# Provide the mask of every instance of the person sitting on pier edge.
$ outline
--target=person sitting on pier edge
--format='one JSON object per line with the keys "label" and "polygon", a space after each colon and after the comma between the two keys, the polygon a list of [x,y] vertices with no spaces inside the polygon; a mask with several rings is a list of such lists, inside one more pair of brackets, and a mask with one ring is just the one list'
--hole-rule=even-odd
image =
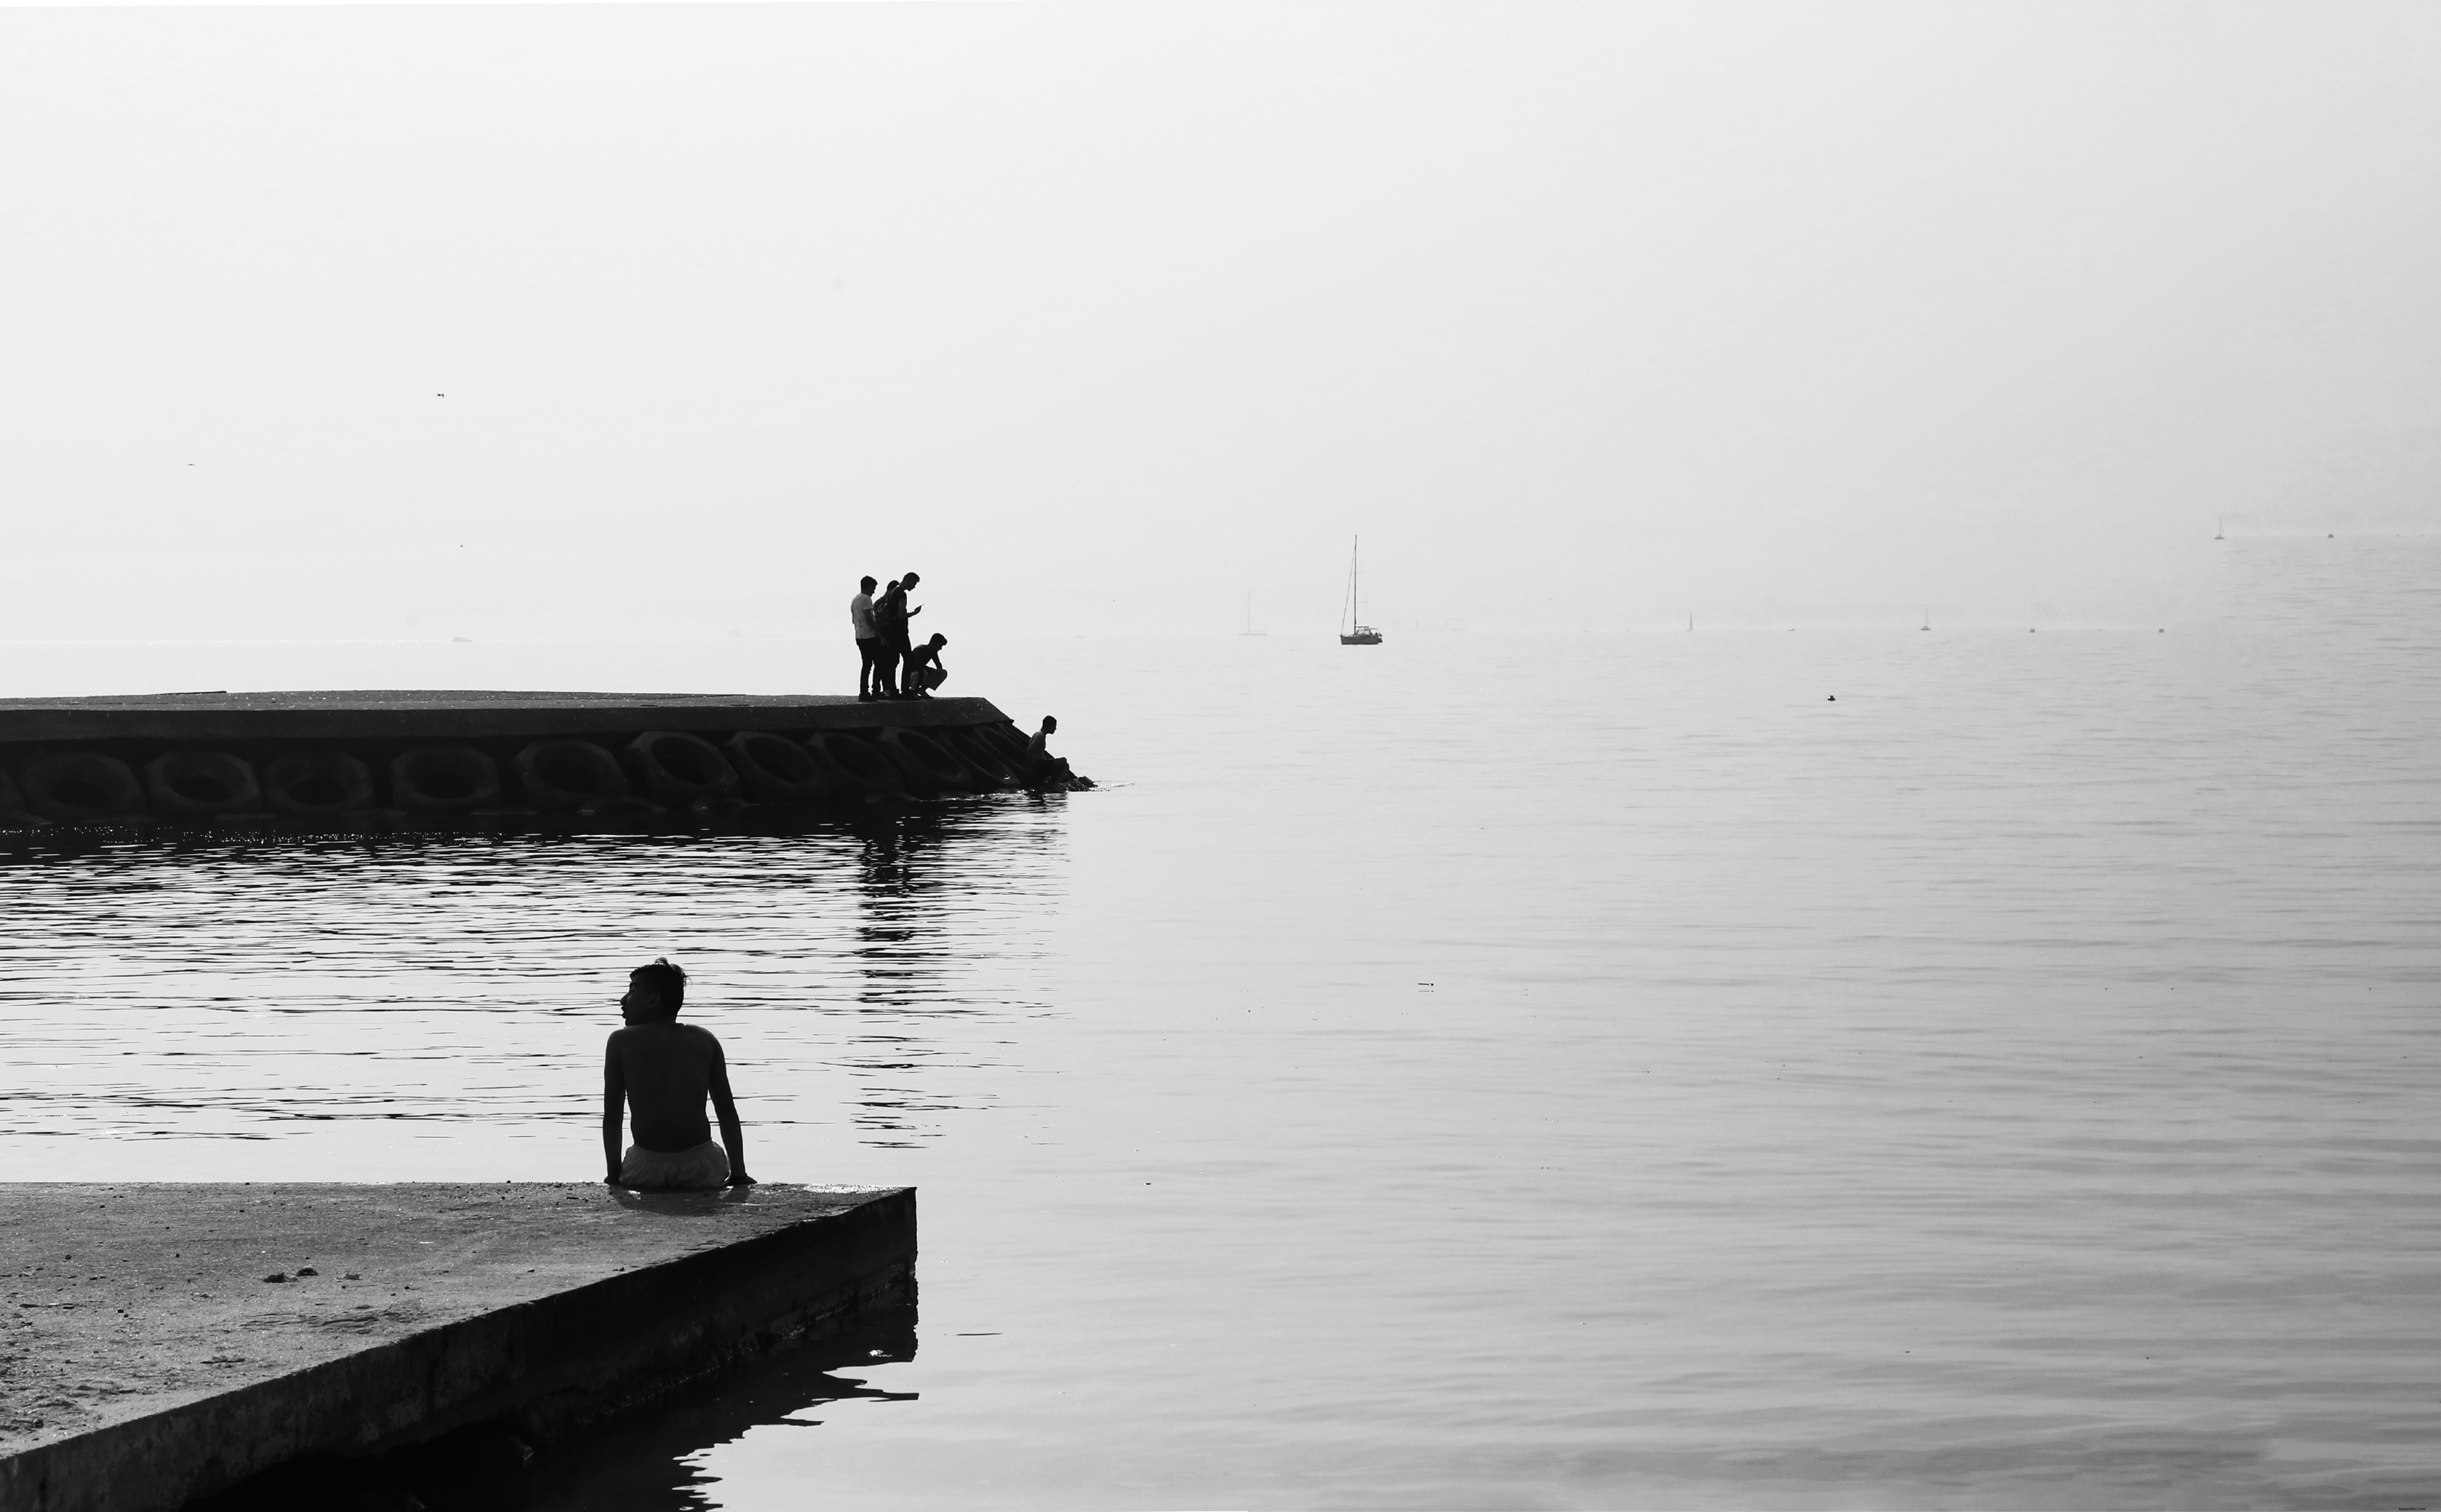
{"label": "person sitting on pier edge", "polygon": [[873,593],[877,581],[869,575],[861,578],[859,590],[851,600],[850,608],[852,626],[860,658],[858,694],[859,701],[868,701],[878,696],[881,677],[878,672],[883,644],[875,622]]}
{"label": "person sitting on pier edge", "polygon": [[905,697],[922,698],[931,697],[931,690],[939,687],[949,675],[939,662],[938,652],[948,644],[946,636],[935,632],[927,642],[909,651],[904,657],[904,670],[901,680]]}
{"label": "person sitting on pier edge", "polygon": [[922,609],[908,605],[907,595],[921,580],[918,574],[910,572],[888,585],[874,606],[876,627],[884,641],[884,675],[893,682],[883,697],[904,697],[910,692],[896,685],[895,672],[911,649],[909,621]]}
{"label": "person sitting on pier edge", "polygon": [[1048,737],[1058,729],[1056,716],[1044,715],[1040,729],[1028,740],[1026,778],[1030,785],[1049,786],[1070,783],[1076,780],[1067,761],[1051,755],[1047,747]]}
{"label": "person sitting on pier edge", "polygon": [[[620,1003],[625,1026],[608,1036],[605,1068],[603,1136],[607,1185],[647,1191],[708,1190],[754,1184],[744,1164],[742,1131],[728,1077],[723,1051],[715,1036],[699,1026],[677,1023],[687,979],[680,968],[661,958],[630,973],[630,988]],[[703,1107],[709,1095],[728,1147],[712,1141]],[[632,1111],[636,1143],[621,1153],[623,1110]]]}

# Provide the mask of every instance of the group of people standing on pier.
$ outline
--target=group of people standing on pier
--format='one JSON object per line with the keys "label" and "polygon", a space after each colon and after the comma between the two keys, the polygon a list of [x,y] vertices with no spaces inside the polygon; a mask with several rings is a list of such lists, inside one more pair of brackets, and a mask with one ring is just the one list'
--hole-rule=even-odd
{"label": "group of people standing on pier", "polygon": [[853,628],[861,658],[859,680],[859,700],[925,698],[948,677],[938,654],[949,643],[945,635],[932,634],[923,645],[911,644],[910,620],[923,610],[908,603],[908,594],[920,581],[920,574],[910,572],[891,582],[877,600],[874,596],[877,579],[865,575],[849,606]]}

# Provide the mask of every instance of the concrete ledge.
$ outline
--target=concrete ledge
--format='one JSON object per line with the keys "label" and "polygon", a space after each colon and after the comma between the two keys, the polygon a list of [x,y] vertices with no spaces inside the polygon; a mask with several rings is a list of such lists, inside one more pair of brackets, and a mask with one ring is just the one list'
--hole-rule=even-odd
{"label": "concrete ledge", "polygon": [[702,731],[919,729],[992,724],[1007,719],[989,700],[971,696],[863,703],[848,695],[636,694],[538,692],[302,691],[0,700],[0,746],[106,746],[122,741],[172,746],[260,742],[471,741],[625,735],[659,729]]}
{"label": "concrete ledge", "polygon": [[478,1422],[504,1422],[538,1444],[794,1337],[830,1333],[913,1301],[914,1191],[764,1186],[733,1193],[648,1197],[578,1185],[13,1185],[0,1186],[0,1263],[14,1273],[0,1323],[0,1506],[11,1512],[137,1512],[173,1508],[303,1453],[373,1454]]}

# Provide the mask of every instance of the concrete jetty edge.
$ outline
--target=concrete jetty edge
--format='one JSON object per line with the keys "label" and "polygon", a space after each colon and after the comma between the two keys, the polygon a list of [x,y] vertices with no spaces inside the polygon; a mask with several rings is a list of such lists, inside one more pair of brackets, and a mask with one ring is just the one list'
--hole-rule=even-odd
{"label": "concrete jetty edge", "polygon": [[[371,1455],[425,1441],[467,1425],[497,1423],[539,1446],[783,1343],[836,1334],[915,1301],[916,1193],[901,1188],[821,1196],[815,1206],[774,1214],[754,1232],[727,1241],[692,1238],[689,1251],[618,1269],[622,1251],[582,1235],[598,1278],[493,1306],[278,1374],[21,1449],[0,1460],[0,1508],[20,1512],[167,1512],[306,1454]],[[676,1212],[713,1195],[629,1198],[630,1204]]]}
{"label": "concrete jetty edge", "polygon": [[997,724],[1009,718],[987,699],[971,695],[863,703],[848,695],[642,694],[543,692],[298,691],[266,693],[0,699],[0,747],[45,748],[73,746],[165,749],[177,745],[497,741],[623,736],[657,728],[726,733],[742,729],[867,731],[891,727],[929,729]]}
{"label": "concrete jetty edge", "polygon": [[973,696],[870,701],[835,695],[624,694],[541,692],[301,691],[0,700],[0,833],[27,837],[52,828],[130,830],[151,825],[294,833],[425,828],[633,828],[799,821],[873,805],[1013,791],[1087,788],[1093,783],[1033,755],[1026,736],[990,700]]}

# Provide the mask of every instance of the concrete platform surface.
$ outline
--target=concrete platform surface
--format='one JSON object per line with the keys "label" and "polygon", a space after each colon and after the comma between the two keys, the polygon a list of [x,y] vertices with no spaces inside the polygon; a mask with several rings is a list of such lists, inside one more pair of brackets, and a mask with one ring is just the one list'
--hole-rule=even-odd
{"label": "concrete platform surface", "polygon": [[913,1191],[767,1185],[714,1194],[647,1196],[593,1185],[89,1184],[0,1183],[0,1508],[36,1512],[171,1508],[304,1452],[372,1453],[473,1422],[504,1421],[539,1442],[788,1338],[844,1325],[861,1311],[913,1302]]}
{"label": "concrete platform surface", "polygon": [[986,699],[970,696],[862,703],[851,695],[636,693],[559,692],[341,690],[231,693],[212,692],[79,697],[0,699],[0,745],[59,745],[131,740],[173,743],[373,739],[471,740],[615,735],[656,729],[789,730],[967,726],[1001,722],[1005,716]]}

